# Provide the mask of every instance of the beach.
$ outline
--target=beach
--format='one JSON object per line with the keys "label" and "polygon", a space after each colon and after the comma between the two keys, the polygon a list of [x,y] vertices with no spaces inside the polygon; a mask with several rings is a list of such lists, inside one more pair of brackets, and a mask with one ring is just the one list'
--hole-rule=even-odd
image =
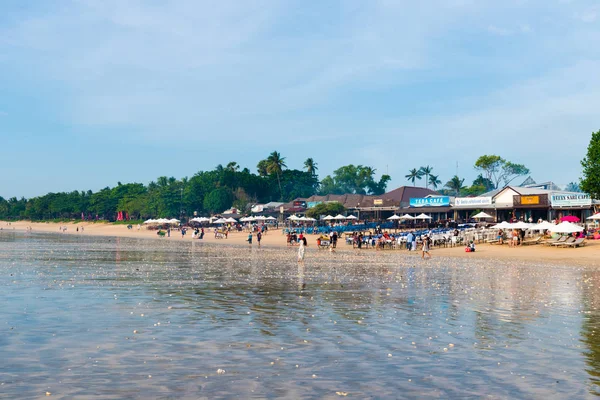
{"label": "beach", "polygon": [[[522,246],[510,248],[506,245],[500,245],[478,244],[475,253],[466,253],[463,246],[442,248],[434,247],[431,252],[433,257],[446,257],[472,259],[493,260],[522,261],[560,265],[592,266],[600,266],[600,241],[588,240],[583,248],[560,248],[540,245]],[[205,229],[206,233],[203,240],[192,239],[192,230],[188,230],[183,239],[179,231],[171,231],[171,237],[158,237],[155,230],[149,230],[143,225],[139,231],[136,224],[132,229],[127,229],[126,225],[98,222],[57,223],[51,222],[44,223],[25,221],[8,222],[0,220],[0,227],[4,231],[16,230],[24,231],[30,228],[34,232],[44,232],[71,235],[141,238],[168,241],[191,241],[242,246],[248,246],[246,232],[233,232],[229,234],[227,239],[216,239],[211,229]],[[269,230],[267,234],[262,237],[261,245],[268,248],[287,247],[286,239],[280,230]],[[377,252],[373,249],[358,250],[340,240],[337,247],[336,252]],[[308,235],[308,254],[316,249],[316,242],[317,236]],[[386,250],[378,252],[383,254],[400,252],[420,257],[420,251],[410,253],[405,250]],[[253,246],[257,248],[256,235],[253,234]],[[66,231],[62,232],[60,227],[67,227]]]}

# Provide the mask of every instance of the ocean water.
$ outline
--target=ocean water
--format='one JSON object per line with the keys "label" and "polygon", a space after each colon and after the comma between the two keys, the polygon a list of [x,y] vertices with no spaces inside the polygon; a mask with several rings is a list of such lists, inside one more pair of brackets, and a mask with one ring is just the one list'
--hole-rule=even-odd
{"label": "ocean water", "polygon": [[318,398],[587,398],[600,394],[600,274],[596,268],[436,258],[427,261],[398,252],[319,252],[309,247],[304,265],[296,263],[295,249],[253,249],[186,242],[4,232],[0,236],[0,398],[17,399],[43,398],[78,399]]}

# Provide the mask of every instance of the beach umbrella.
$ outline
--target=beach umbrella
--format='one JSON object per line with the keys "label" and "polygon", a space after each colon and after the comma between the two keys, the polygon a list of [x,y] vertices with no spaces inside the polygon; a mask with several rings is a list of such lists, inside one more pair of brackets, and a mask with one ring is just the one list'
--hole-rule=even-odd
{"label": "beach umbrella", "polygon": [[144,220],[143,224],[153,224],[157,223],[157,220],[153,219],[149,219],[145,221]]}
{"label": "beach umbrella", "polygon": [[517,229],[527,229],[532,225],[522,221],[518,221],[520,222],[510,224],[510,228]]}
{"label": "beach umbrella", "polygon": [[510,229],[513,227],[508,222],[504,221],[500,223],[493,226],[491,227],[494,229]]}
{"label": "beach umbrella", "polygon": [[231,217],[227,218],[224,221],[228,223],[236,223],[237,221],[237,220]]}
{"label": "beach umbrella", "polygon": [[286,219],[289,219],[287,220],[295,221],[300,220],[300,217],[297,217],[296,215],[292,215]]}
{"label": "beach umbrella", "polygon": [[222,218],[218,218],[220,219],[217,219],[211,222],[214,224],[222,224],[228,222],[224,219]]}
{"label": "beach umbrella", "polygon": [[399,219],[406,220],[414,220],[415,218],[408,214],[404,214],[403,216],[399,217]]}
{"label": "beach umbrella", "polygon": [[568,222],[564,221],[566,222],[561,222],[560,224],[556,225],[551,229],[550,228],[551,232],[556,233],[570,233],[579,232],[583,231],[584,228],[575,224]]}
{"label": "beach umbrella", "polygon": [[161,219],[156,220],[157,223],[162,224],[170,223],[170,220],[163,218],[159,218]]}
{"label": "beach umbrella", "polygon": [[358,219],[357,217],[353,215],[350,215],[345,218],[347,219],[354,220]]}
{"label": "beach umbrella", "polygon": [[556,225],[551,223],[547,221],[544,221],[542,222],[529,227],[528,229],[531,230],[537,231],[548,230],[552,230]]}
{"label": "beach umbrella", "polygon": [[334,219],[339,220],[345,220],[346,218],[346,217],[340,214],[338,214],[338,215],[334,217]]}
{"label": "beach umbrella", "polygon": [[258,216],[254,217],[255,219],[255,220],[259,221],[263,221],[267,219],[265,216]]}
{"label": "beach umbrella", "polygon": [[570,215],[569,215],[561,218],[561,222],[580,222],[580,220],[578,217]]}
{"label": "beach umbrella", "polygon": [[176,219],[170,219],[169,222],[171,224],[179,224],[180,220]]}
{"label": "beach umbrella", "polygon": [[590,220],[600,220],[600,213],[598,213],[596,214],[591,216],[586,219]]}
{"label": "beach umbrella", "polygon": [[431,219],[433,218],[423,213],[422,213],[416,217],[414,218],[417,219],[423,219],[423,220],[427,219]]}
{"label": "beach umbrella", "polygon": [[277,219],[272,216],[270,216],[265,219],[267,220],[272,220],[273,221]]}
{"label": "beach umbrella", "polygon": [[403,218],[395,214],[394,215],[386,219],[391,220],[398,220]]}
{"label": "beach umbrella", "polygon": [[493,218],[494,217],[484,212],[481,212],[477,214],[471,217],[475,219],[489,218]]}
{"label": "beach umbrella", "polygon": [[327,215],[327,216],[322,219],[324,220],[329,220],[327,221],[332,220],[335,218],[333,216],[329,215]]}

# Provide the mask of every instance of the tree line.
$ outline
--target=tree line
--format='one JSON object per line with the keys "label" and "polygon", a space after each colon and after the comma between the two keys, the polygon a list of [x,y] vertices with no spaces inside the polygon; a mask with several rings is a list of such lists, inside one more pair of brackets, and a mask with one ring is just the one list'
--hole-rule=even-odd
{"label": "tree line", "polygon": [[107,187],[98,191],[79,191],[52,193],[28,199],[14,197],[7,200],[0,196],[0,219],[23,219],[40,220],[63,219],[100,219],[114,221],[119,211],[133,219],[142,219],[158,217],[192,217],[196,211],[200,216],[222,212],[232,206],[244,212],[249,204],[277,201],[287,202],[300,197],[305,198],[317,194],[342,193],[381,194],[386,191],[387,184],[391,178],[385,174],[377,182],[374,177],[376,170],[370,167],[349,165],[341,167],[320,182],[317,175],[318,165],[311,157],[306,160],[302,170],[287,168],[285,157],[275,150],[266,158],[258,162],[255,173],[246,168],[241,168],[236,161],[224,165],[219,165],[211,171],[199,171],[190,178],[160,177],[146,185],[139,183],[119,183],[114,187]]}

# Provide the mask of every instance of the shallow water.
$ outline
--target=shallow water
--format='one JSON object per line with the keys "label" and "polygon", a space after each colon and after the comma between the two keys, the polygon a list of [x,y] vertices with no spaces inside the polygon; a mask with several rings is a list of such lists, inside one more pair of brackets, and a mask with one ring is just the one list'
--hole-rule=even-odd
{"label": "shallow water", "polygon": [[294,249],[252,249],[185,242],[3,232],[0,236],[0,398],[40,398],[48,391],[53,398],[94,398],[113,399],[148,398],[339,398],[347,396],[357,398],[573,398],[592,397],[600,393],[600,274],[595,268],[567,267],[437,258],[427,261],[398,252],[328,253],[309,248],[304,266],[297,265]]}

